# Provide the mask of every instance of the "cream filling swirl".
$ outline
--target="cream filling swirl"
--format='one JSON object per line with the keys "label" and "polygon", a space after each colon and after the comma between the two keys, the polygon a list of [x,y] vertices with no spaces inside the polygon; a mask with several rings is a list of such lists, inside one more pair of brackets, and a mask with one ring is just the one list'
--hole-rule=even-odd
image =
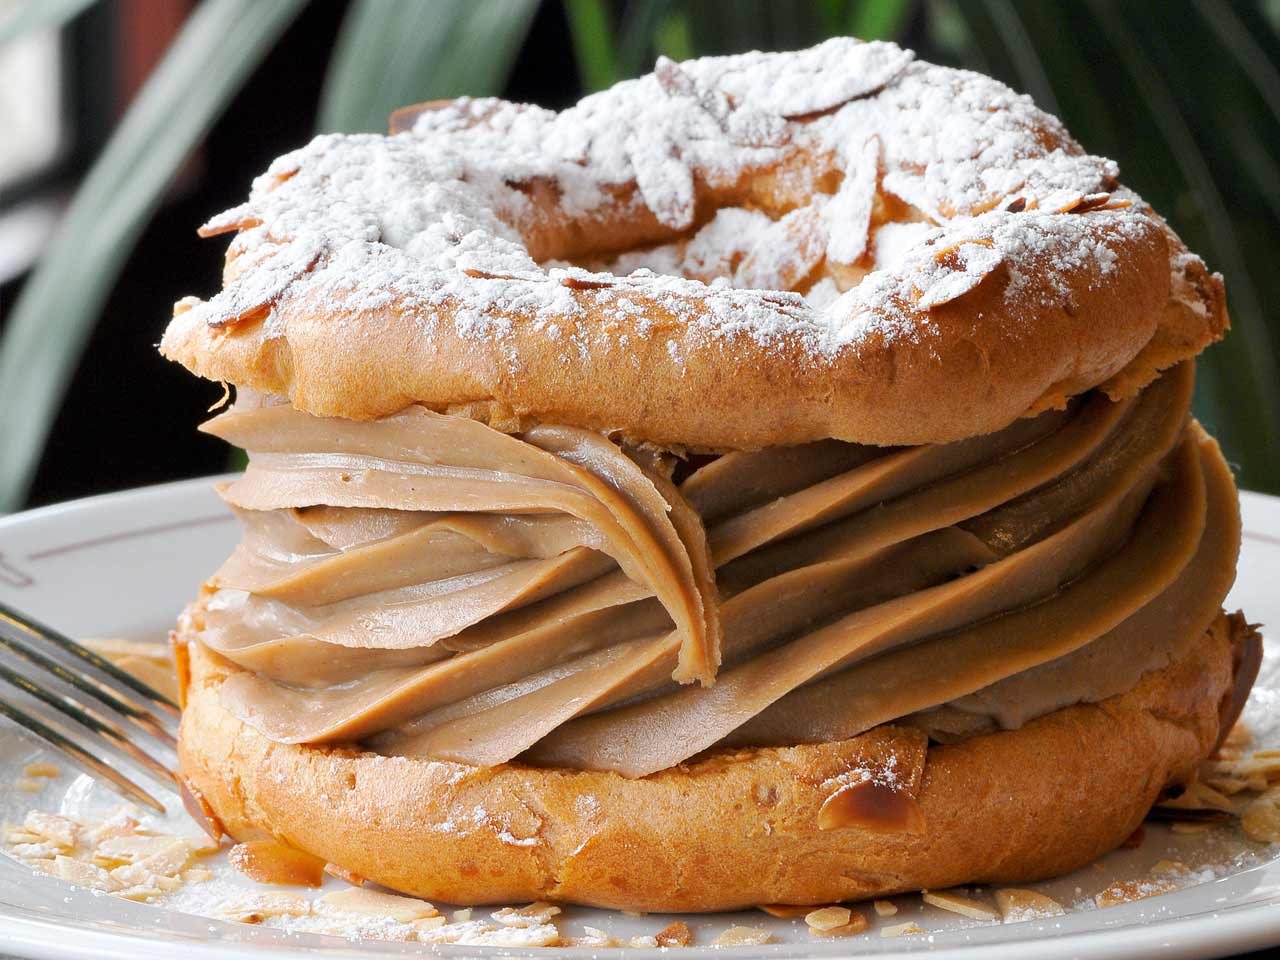
{"label": "cream filling swirl", "polygon": [[1204,632],[1231,582],[1239,533],[1233,486],[1219,454],[1189,418],[1193,366],[1183,363],[1135,398],[1115,403],[1097,394],[992,435],[945,445],[885,450],[832,441],[707,458],[676,483],[673,457],[567,427],[538,426],[517,437],[417,407],[372,423],[319,419],[280,405],[231,410],[204,428],[251,451],[247,474],[221,491],[245,523],[244,541],[211,580],[200,641],[245,668],[223,683],[223,701],[240,717],[278,742],[365,741],[379,751],[487,765],[514,760],[646,775],[718,745],[797,743],[843,738],[901,717],[943,735],[961,718],[974,727],[1013,726],[1064,704],[1108,695],[1090,672],[1103,654],[1131,681],[1168,658],[1169,646]]}

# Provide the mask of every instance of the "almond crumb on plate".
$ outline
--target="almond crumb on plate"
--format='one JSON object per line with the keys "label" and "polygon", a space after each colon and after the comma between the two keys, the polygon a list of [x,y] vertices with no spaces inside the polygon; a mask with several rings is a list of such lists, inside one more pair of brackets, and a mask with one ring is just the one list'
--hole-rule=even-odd
{"label": "almond crumb on plate", "polygon": [[925,903],[972,919],[983,920],[995,920],[1000,918],[996,909],[981,901],[949,891],[922,891],[922,898]]}
{"label": "almond crumb on plate", "polygon": [[1047,895],[1033,890],[1021,888],[1002,888],[995,891],[994,896],[1003,922],[1008,923],[1062,916],[1067,913],[1060,903]]}
{"label": "almond crumb on plate", "polygon": [[884,900],[875,900],[873,903],[873,908],[878,917],[886,917],[896,915],[898,911],[897,906],[890,901]]}

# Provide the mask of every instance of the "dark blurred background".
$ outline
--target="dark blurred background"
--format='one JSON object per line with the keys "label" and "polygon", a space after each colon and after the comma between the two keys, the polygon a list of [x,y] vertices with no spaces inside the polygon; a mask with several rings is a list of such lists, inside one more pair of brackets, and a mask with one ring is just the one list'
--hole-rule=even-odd
{"label": "dark blurred background", "polygon": [[[178,136],[194,110],[208,111],[213,126],[181,148],[181,157],[136,237],[114,225],[117,213],[64,215],[70,199],[198,5],[192,0],[46,0],[56,11],[0,45],[0,367],[0,446],[0,510],[224,470],[227,448],[193,429],[221,390],[160,359],[154,348],[176,298],[218,289],[224,240],[198,240],[194,230],[207,217],[239,202],[271,159],[323,129],[375,129],[391,105],[464,92],[493,92],[558,108],[587,91],[652,67],[652,57],[800,47],[839,32],[898,39],[928,59],[991,72],[1060,115],[1088,150],[1118,159],[1125,182],[1149,199],[1227,281],[1235,330],[1202,364],[1196,411],[1220,437],[1245,486],[1280,492],[1280,382],[1277,378],[1280,224],[1280,0],[1128,0],[1008,0],[643,2],[388,0],[253,0],[280,8],[260,58],[235,66],[244,73],[221,108],[172,90],[147,106],[167,110],[142,137]],[[57,286],[75,286],[84,270],[104,281],[101,309],[59,305]],[[18,294],[43,256],[55,260],[50,289],[22,304]],[[234,17],[236,0],[207,0]],[[102,236],[115,248],[98,252],[89,241]],[[31,15],[9,2],[0,15]],[[22,469],[29,450],[35,473]]]}

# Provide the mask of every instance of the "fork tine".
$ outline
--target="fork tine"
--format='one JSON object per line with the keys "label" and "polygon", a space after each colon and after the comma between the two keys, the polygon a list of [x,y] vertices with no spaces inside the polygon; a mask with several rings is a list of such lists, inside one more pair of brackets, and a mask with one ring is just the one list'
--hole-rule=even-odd
{"label": "fork tine", "polygon": [[25,729],[54,746],[67,755],[93,775],[107,780],[125,795],[142,803],[161,813],[165,812],[164,806],[143,788],[59,732],[0,698],[0,713]]}
{"label": "fork tine", "polygon": [[176,778],[171,769],[155,759],[129,740],[127,734],[114,722],[89,708],[44,689],[37,683],[0,663],[0,678],[101,736],[157,777],[176,783]]}
{"label": "fork tine", "polygon": [[175,717],[180,715],[180,707],[169,698],[141,680],[118,667],[105,658],[62,633],[0,602],[0,621],[7,622],[21,631],[43,639],[100,671]]}
{"label": "fork tine", "polygon": [[147,710],[118,696],[107,687],[90,677],[76,673],[12,635],[14,630],[3,629],[10,625],[0,609],[0,647],[43,669],[63,682],[119,712],[168,745],[173,747],[177,742],[160,720]]}

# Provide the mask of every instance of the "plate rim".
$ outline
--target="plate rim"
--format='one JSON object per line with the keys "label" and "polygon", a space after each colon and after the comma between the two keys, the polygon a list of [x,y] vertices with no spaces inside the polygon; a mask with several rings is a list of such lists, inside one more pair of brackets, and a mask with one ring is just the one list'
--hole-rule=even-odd
{"label": "plate rim", "polygon": [[[1280,945],[1280,891],[1268,890],[1261,901],[1224,905],[1215,911],[1143,921],[1138,919],[1071,932],[1049,932],[1030,922],[1025,933],[997,942],[935,944],[922,937],[895,941],[892,954],[909,956],[928,955],[939,960],[974,960],[977,956],[1014,959],[1027,956],[1029,946],[1040,960],[1061,960],[1097,952],[1132,957],[1213,957]],[[340,959],[399,954],[382,948],[372,952],[356,943],[336,941],[320,946],[160,937],[145,927],[105,929],[101,920],[43,914],[0,898],[0,948],[11,955],[32,958],[130,958],[168,960],[176,946],[197,960],[224,960],[251,952],[255,957],[284,959],[307,955]],[[215,484],[233,479],[239,474],[224,473],[132,488],[64,501],[0,517],[0,536],[18,527],[63,521],[78,515],[138,506],[147,499],[207,495]],[[1254,491],[1240,490],[1245,533],[1265,534],[1259,538],[1280,547],[1280,496]],[[765,947],[717,948],[715,955],[727,958],[808,956],[813,944],[790,943]],[[569,948],[555,948],[568,957],[626,957],[634,960],[665,955],[665,951],[637,950],[633,948]],[[412,952],[481,957],[510,956],[520,953],[509,948],[469,948],[453,945],[441,952],[433,945],[412,944]],[[828,957],[885,952],[850,943],[845,952],[833,943],[821,954]]]}

